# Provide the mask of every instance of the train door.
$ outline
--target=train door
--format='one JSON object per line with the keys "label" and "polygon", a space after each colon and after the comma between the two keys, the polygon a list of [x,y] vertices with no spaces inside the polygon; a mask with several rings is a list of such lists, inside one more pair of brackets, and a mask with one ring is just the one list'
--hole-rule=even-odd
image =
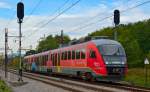
{"label": "train door", "polygon": [[94,67],[94,64],[97,60],[96,56],[97,58],[96,53],[97,52],[91,49],[89,51],[89,58],[88,63],[90,67]]}

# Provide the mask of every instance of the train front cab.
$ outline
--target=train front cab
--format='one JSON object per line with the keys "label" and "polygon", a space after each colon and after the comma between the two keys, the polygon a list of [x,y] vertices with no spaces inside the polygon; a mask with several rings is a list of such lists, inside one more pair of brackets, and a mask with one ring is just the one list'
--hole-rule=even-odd
{"label": "train front cab", "polygon": [[125,75],[127,71],[127,67],[126,58],[125,52],[123,48],[119,43],[116,44],[112,43],[107,44],[109,43],[105,44],[96,44],[95,48],[94,45],[89,45],[89,51],[88,66],[92,68],[93,71],[92,74],[97,80],[103,80],[114,81],[118,81],[122,79]]}

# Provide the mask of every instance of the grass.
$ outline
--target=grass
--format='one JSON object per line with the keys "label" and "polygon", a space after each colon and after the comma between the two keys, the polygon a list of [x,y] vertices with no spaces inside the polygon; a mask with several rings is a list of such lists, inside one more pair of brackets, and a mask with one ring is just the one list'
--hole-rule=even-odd
{"label": "grass", "polygon": [[13,92],[10,90],[12,89],[8,87],[4,81],[0,80],[0,92]]}
{"label": "grass", "polygon": [[145,83],[145,69],[143,68],[144,69],[140,68],[131,68],[133,69],[128,69],[128,72],[126,78],[125,76],[125,81],[129,82],[134,85],[139,86],[146,87],[150,88],[150,67],[148,70],[148,75],[147,79],[148,77],[147,86]]}

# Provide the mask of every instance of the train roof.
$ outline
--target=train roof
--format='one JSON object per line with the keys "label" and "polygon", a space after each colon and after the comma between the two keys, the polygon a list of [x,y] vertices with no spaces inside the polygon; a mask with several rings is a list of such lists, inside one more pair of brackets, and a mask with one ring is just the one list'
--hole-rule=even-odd
{"label": "train roof", "polygon": [[97,45],[95,46],[106,44],[111,44],[122,45],[120,43],[114,40],[106,39],[93,39],[95,40],[91,40],[86,42],[76,44],[70,45],[63,47],[52,50],[51,50],[39,53],[27,56],[24,56],[27,58],[35,56],[33,57],[37,56],[42,55],[44,55],[50,52],[51,51],[51,52],[56,51],[59,49],[65,49],[63,48],[67,49],[71,47],[78,46],[80,47],[81,45],[84,46],[85,46],[92,42],[93,43]]}
{"label": "train roof", "polygon": [[39,53],[26,56],[24,57],[27,58],[31,57],[35,56],[33,57],[44,55],[50,52],[51,51],[47,51]]}
{"label": "train roof", "polygon": [[114,40],[106,39],[97,39],[95,40],[91,40],[91,42],[93,42],[97,45],[107,44],[111,44],[122,45],[120,43]]}

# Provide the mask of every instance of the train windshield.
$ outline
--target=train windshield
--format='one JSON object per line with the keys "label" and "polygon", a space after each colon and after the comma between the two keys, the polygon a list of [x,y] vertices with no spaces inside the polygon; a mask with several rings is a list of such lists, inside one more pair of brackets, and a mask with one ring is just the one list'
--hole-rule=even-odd
{"label": "train windshield", "polygon": [[104,55],[118,56],[125,56],[125,54],[124,50],[120,45],[112,44],[106,44],[98,46],[98,48],[101,54]]}

